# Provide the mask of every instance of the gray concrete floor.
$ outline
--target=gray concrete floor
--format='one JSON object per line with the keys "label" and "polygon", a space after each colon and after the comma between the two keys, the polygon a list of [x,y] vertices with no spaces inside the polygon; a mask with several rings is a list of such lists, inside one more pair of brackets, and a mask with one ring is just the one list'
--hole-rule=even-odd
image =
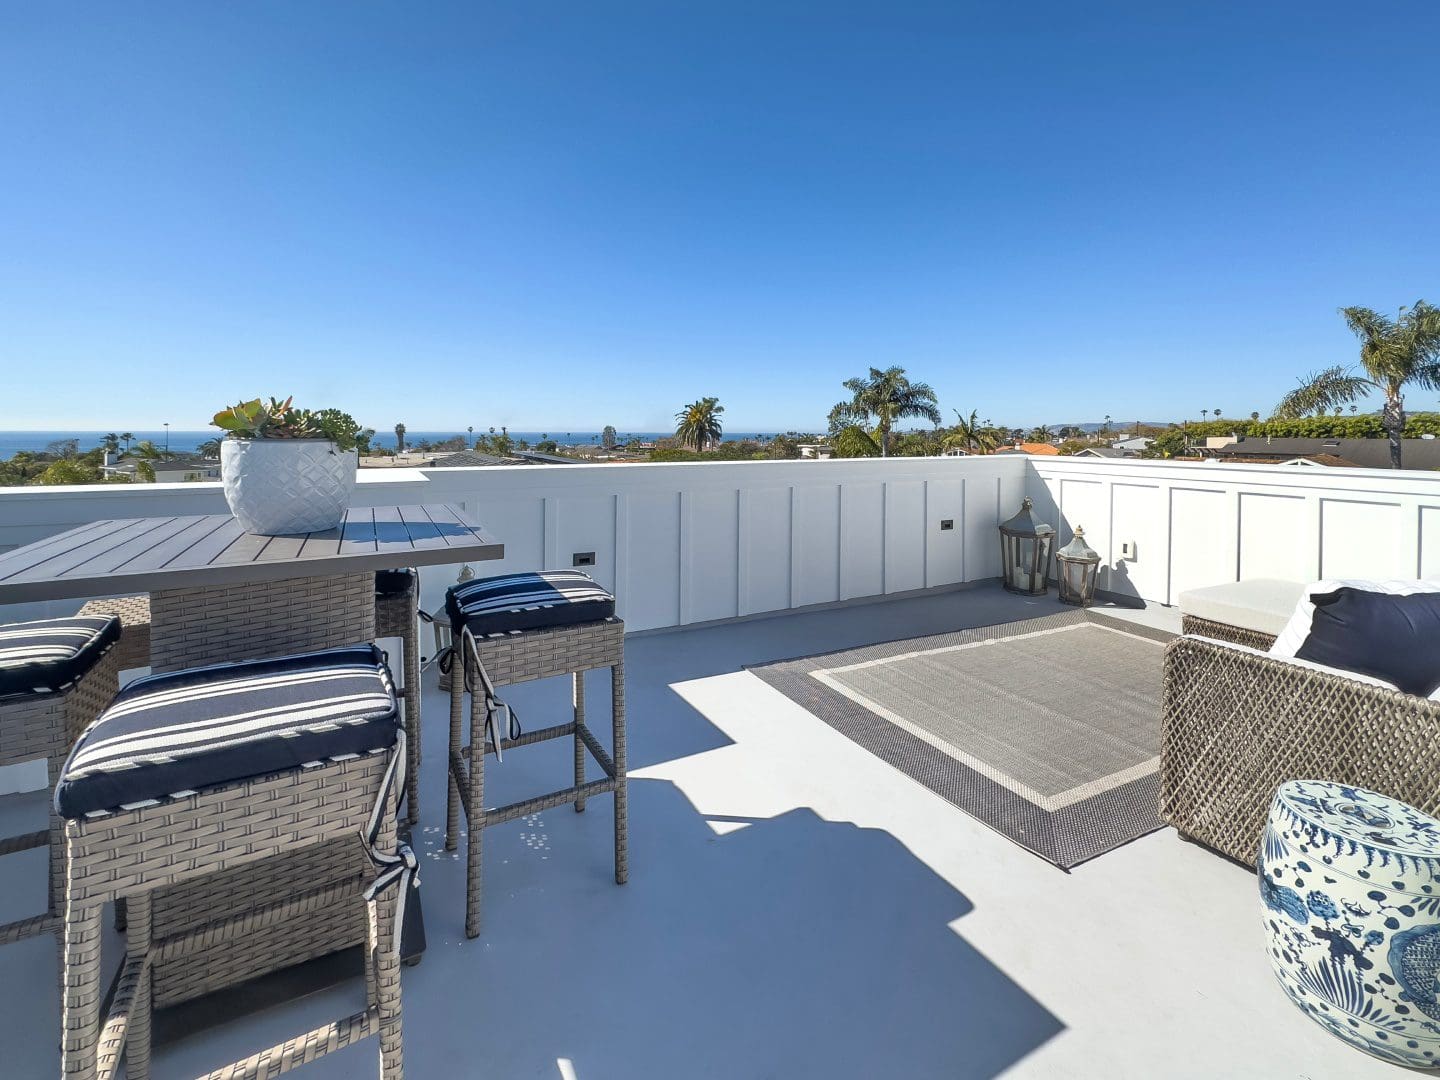
{"label": "gray concrete floor", "polygon": [[[1265,1077],[1328,1078],[1394,1075],[1393,1070],[1332,1039],[1291,1008],[1268,972],[1255,887],[1247,871],[1161,830],[1065,874],[1006,840],[840,735],[743,669],[743,665],[1060,611],[1053,599],[1023,599],[985,588],[633,638],[627,644],[631,761],[631,883],[619,888],[610,881],[610,798],[596,798],[582,816],[567,806],[487,831],[485,928],[477,941],[463,938],[463,860],[443,852],[445,700],[427,691],[422,828],[417,832],[430,951],[404,978],[407,1075],[420,1078],[678,1078]],[[58,1022],[52,945],[37,940],[0,949],[5,1077],[53,1076]],[[191,1076],[360,1006],[361,986],[355,982],[177,1041],[157,1054],[156,1078]],[[568,743],[517,750],[486,774],[495,802],[559,786],[570,768]],[[42,862],[28,854],[0,862],[0,919],[38,902]],[[567,709],[567,686],[555,679],[507,692],[526,725],[541,726]],[[373,1042],[309,1065],[300,1076],[374,1076]],[[13,798],[0,807],[0,829],[42,804]],[[609,695],[599,676],[588,689],[597,730]],[[1176,629],[1173,610],[1115,613]]]}

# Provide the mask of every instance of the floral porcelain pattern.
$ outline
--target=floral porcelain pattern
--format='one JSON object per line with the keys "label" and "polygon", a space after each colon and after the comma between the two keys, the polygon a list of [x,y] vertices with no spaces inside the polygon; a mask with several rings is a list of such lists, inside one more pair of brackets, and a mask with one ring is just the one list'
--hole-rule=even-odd
{"label": "floral porcelain pattern", "polygon": [[1440,820],[1372,791],[1329,782],[1293,781],[1281,786],[1272,804],[1258,859],[1258,880],[1272,966],[1282,987],[1296,1005],[1320,1025],[1358,1048],[1394,1063],[1433,1069],[1440,1065],[1440,852]]}

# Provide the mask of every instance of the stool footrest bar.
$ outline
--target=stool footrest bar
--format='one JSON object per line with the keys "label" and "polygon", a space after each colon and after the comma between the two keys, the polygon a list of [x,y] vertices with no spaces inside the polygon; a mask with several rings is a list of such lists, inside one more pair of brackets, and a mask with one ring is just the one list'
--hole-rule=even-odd
{"label": "stool footrest bar", "polygon": [[58,915],[46,913],[14,921],[0,925],[0,945],[15,943],[43,933],[60,932],[61,921]]}
{"label": "stool footrest bar", "polygon": [[0,856],[45,846],[49,843],[49,833],[46,829],[33,832],[0,839]]}
{"label": "stool footrest bar", "polygon": [[112,1003],[99,1036],[97,1068],[97,1080],[110,1080],[117,1075],[124,1052],[127,1034],[136,991],[149,960],[148,956],[130,956],[125,961],[117,979]]}
{"label": "stool footrest bar", "polygon": [[250,1057],[223,1067],[207,1075],[203,1080],[256,1080],[279,1075],[378,1033],[379,1021],[377,1009],[371,1008],[313,1030],[283,1043],[274,1045]]}

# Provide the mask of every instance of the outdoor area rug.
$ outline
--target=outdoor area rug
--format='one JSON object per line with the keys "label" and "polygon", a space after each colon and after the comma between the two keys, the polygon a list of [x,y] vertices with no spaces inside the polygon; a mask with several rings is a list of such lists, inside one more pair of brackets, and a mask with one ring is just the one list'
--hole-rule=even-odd
{"label": "outdoor area rug", "polygon": [[753,667],[751,671],[823,721],[1003,835],[1065,870],[1163,826],[1157,812],[1163,646],[1173,635],[1094,612],[1078,610],[1030,620],[976,628]]}

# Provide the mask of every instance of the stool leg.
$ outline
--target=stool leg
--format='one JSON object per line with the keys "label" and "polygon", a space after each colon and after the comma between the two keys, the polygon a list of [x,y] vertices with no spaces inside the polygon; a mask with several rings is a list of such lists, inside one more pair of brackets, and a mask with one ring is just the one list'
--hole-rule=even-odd
{"label": "stool leg", "polygon": [[[403,1043],[400,981],[401,967],[396,937],[395,916],[398,899],[396,888],[392,887],[381,892],[376,898],[375,922],[371,924],[374,934],[367,943],[367,949],[373,956],[373,991],[379,1029],[379,1072],[381,1080],[403,1080]],[[397,808],[395,796],[392,792],[377,840],[377,847],[385,853],[397,850],[396,818]]]}
{"label": "stool leg", "polygon": [[484,782],[486,737],[483,696],[479,694],[471,694],[469,782],[466,798],[468,826],[466,927],[466,936],[473,939],[479,935],[480,928],[483,864],[483,831],[485,827]]}
{"label": "stool leg", "polygon": [[616,773],[616,787],[614,795],[615,877],[617,884],[625,884],[628,878],[628,826],[627,757],[625,715],[624,657],[611,667],[612,681],[612,710],[613,756]]}
{"label": "stool leg", "polygon": [[[145,1080],[150,1076],[152,1000],[152,984],[150,970],[147,966],[143,972],[136,987],[126,1031],[125,1063],[127,1080]],[[126,950],[127,960],[132,957],[144,957],[151,947],[153,926],[151,893],[131,898],[126,906],[128,923],[126,938]]]}
{"label": "stool leg", "polygon": [[68,1080],[93,1080],[96,1074],[96,1058],[101,1000],[101,906],[72,902],[67,897],[64,916],[64,962],[62,1044],[62,1075]]}
{"label": "stool leg", "polygon": [[415,619],[413,614],[402,637],[404,659],[404,696],[405,726],[407,738],[406,789],[407,821],[412,826],[418,825],[420,819],[419,802],[419,769],[421,753],[421,694],[418,637]]}
{"label": "stool leg", "polygon": [[[585,721],[585,704],[584,671],[572,672],[575,733],[573,738],[574,772],[574,783],[577,790],[585,784],[586,749],[579,732]],[[574,802],[574,808],[577,813],[583,812],[586,804],[584,797],[577,797]]]}
{"label": "stool leg", "polygon": [[[48,849],[49,871],[49,897],[47,910],[50,914],[60,916],[63,912],[66,882],[66,845],[63,821],[57,812],[52,798],[49,808],[49,838]],[[68,748],[61,748],[60,755],[47,758],[47,768],[50,792],[55,790],[59,782]]]}
{"label": "stool leg", "polygon": [[462,727],[465,666],[468,661],[460,652],[458,646],[453,654],[450,675],[450,698],[449,739],[446,769],[448,778],[445,851],[456,851],[458,844],[460,799],[460,792],[452,764],[455,755],[460,751],[462,744]]}

